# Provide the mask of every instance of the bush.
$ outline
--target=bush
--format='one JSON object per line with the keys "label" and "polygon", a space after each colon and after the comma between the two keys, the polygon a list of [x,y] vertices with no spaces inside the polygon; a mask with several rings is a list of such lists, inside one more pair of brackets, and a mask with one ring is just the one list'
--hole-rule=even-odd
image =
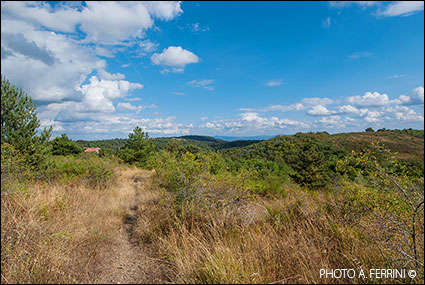
{"label": "bush", "polygon": [[113,160],[105,158],[100,158],[90,154],[83,153],[79,156],[74,156],[70,155],[66,156],[53,156],[48,159],[44,165],[43,175],[43,179],[49,182],[56,182],[56,181],[68,183],[83,183],[91,187],[102,189],[106,188],[111,181],[114,175],[114,169],[117,164],[117,162]]}
{"label": "bush", "polygon": [[60,137],[56,137],[51,143],[52,147],[52,154],[57,155],[64,155],[77,154],[83,152],[83,151],[82,147],[68,138],[66,134],[62,134]]}

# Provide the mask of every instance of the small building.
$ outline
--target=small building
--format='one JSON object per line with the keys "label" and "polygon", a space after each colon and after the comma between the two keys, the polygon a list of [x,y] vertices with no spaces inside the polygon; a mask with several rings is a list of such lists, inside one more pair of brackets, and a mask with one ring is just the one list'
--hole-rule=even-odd
{"label": "small building", "polygon": [[90,152],[94,152],[98,155],[99,154],[99,150],[102,148],[96,147],[85,147],[84,153],[85,151],[85,153]]}

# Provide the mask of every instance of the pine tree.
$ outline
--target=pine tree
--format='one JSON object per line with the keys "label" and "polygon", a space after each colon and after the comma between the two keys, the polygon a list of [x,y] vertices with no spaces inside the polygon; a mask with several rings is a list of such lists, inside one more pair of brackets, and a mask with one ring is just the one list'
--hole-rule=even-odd
{"label": "pine tree", "polygon": [[144,166],[148,158],[155,150],[155,146],[152,141],[149,137],[147,133],[144,133],[140,127],[136,127],[133,131],[134,132],[129,134],[129,138],[126,142],[125,146],[120,150],[118,155],[122,159],[127,163],[133,164],[137,166]]}
{"label": "pine tree", "polygon": [[51,142],[52,146],[52,154],[57,155],[64,155],[77,154],[83,152],[83,148],[80,146],[75,142],[68,138],[67,134],[63,134],[59,137],[57,137]]}
{"label": "pine tree", "polygon": [[40,125],[36,111],[37,106],[27,94],[22,89],[18,89],[9,82],[6,78],[2,76],[1,81],[1,143],[2,145],[6,143],[12,145],[20,154],[25,156],[27,161],[31,164],[37,164],[41,159],[45,150],[45,144],[49,139],[52,128],[46,129],[37,137],[37,129]]}

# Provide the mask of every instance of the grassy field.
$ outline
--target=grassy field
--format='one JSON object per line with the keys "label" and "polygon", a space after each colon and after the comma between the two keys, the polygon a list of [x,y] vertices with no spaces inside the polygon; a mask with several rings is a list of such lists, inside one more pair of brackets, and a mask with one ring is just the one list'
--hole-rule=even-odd
{"label": "grassy field", "polygon": [[[299,134],[292,137],[278,137],[262,142],[227,150],[222,153],[176,143],[150,155],[146,163],[147,170],[126,164],[115,157],[86,154],[47,157],[39,172],[25,174],[25,167],[2,153],[1,250],[1,283],[334,283],[423,283],[424,269],[423,170],[413,175],[401,171],[399,160],[417,159],[423,165],[423,136],[391,131],[331,135],[321,134]],[[417,278],[321,278],[320,270],[339,268],[369,271],[375,268],[388,268],[416,270]],[[378,140],[397,152],[395,157],[385,149],[365,150]],[[309,180],[303,180],[299,173],[311,176]],[[315,183],[325,178],[326,184]]]}

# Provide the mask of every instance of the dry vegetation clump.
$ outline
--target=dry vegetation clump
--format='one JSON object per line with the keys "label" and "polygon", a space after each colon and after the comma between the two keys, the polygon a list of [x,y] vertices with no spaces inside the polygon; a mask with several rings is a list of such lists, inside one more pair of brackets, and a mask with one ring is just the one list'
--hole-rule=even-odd
{"label": "dry vegetation clump", "polygon": [[[168,192],[163,192],[165,198],[153,201],[149,207],[143,210],[146,217],[136,230],[157,250],[164,263],[171,268],[168,273],[172,282],[181,283],[300,283],[347,282],[341,279],[329,280],[320,279],[319,274],[321,268],[365,268],[371,264],[377,265],[378,253],[366,240],[361,240],[353,229],[342,224],[338,224],[326,208],[322,206],[332,202],[325,195],[304,191],[297,188],[289,191],[286,198],[265,199],[265,198],[250,199],[243,202],[233,202],[233,216],[229,215],[225,207],[219,207],[214,210],[210,209],[202,213],[198,210],[203,208],[203,203],[192,200],[177,210],[172,195]],[[247,222],[251,218],[241,219],[247,208],[260,209],[258,216],[254,222]],[[232,203],[230,198],[227,203]],[[350,280],[355,282],[360,280]],[[237,208],[240,212],[236,213]]]}
{"label": "dry vegetation clump", "polygon": [[1,202],[1,277],[2,283],[65,283],[88,282],[96,275],[97,265],[107,253],[107,248],[113,242],[124,217],[126,207],[133,195],[132,188],[126,188],[123,182],[128,174],[135,171],[122,168],[118,170],[117,181],[105,189],[87,186],[85,182],[79,183],[55,183],[51,184],[39,182],[27,186],[26,191],[3,196]]}

